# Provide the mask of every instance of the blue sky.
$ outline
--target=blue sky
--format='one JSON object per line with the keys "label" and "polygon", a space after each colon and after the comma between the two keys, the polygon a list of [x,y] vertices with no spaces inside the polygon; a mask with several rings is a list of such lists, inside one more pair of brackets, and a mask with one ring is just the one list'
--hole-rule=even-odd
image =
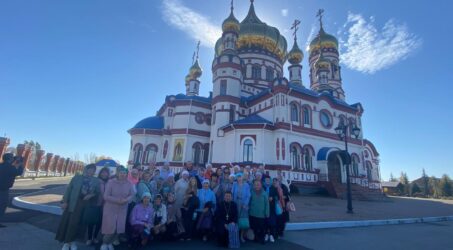
{"label": "blue sky", "polygon": [[[10,136],[13,145],[32,139],[41,143],[46,151],[70,157],[78,153],[82,160],[86,154],[108,155],[124,163],[128,158],[130,138],[126,131],[142,118],[156,114],[166,95],[185,92],[184,77],[187,73],[197,40],[201,39],[200,60],[205,72],[201,78],[201,94],[207,96],[212,86],[209,69],[213,58],[212,44],[219,34],[221,22],[229,15],[229,0],[182,1],[172,0],[164,1],[107,1],[15,0],[0,2],[0,67],[1,107],[0,134]],[[453,174],[453,163],[449,156],[453,139],[453,115],[451,101],[453,79],[450,47],[453,43],[453,18],[449,12],[453,7],[449,1],[378,1],[341,1],[255,0],[257,15],[264,21],[279,28],[292,46],[292,40],[289,28],[294,19],[300,19],[299,44],[303,48],[318,28],[315,13],[320,8],[325,9],[325,31],[337,35],[341,43],[343,83],[348,103],[361,102],[364,107],[363,123],[365,137],[373,141],[381,155],[381,170],[383,179],[387,179],[391,171],[397,177],[402,170],[407,172],[411,179],[420,176],[423,167],[429,175]],[[235,15],[240,20],[244,19],[250,1],[235,1]],[[308,84],[307,56],[304,60],[304,82]]]}

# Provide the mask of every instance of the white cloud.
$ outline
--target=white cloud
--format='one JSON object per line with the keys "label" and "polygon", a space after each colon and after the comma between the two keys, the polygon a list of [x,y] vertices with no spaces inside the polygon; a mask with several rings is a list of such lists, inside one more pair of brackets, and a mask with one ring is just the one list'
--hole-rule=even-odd
{"label": "white cloud", "polygon": [[163,1],[163,5],[162,12],[164,20],[170,25],[184,32],[191,37],[196,40],[200,40],[202,45],[208,47],[214,47],[217,40],[221,35],[221,30],[220,26],[213,25],[210,21],[209,18],[183,5],[180,1],[176,0],[167,0]]}
{"label": "white cloud", "polygon": [[309,46],[311,41],[314,39],[316,30],[316,25],[314,23],[311,25],[311,29],[308,37],[306,41],[306,51],[309,51]]}
{"label": "white cloud", "polygon": [[375,17],[371,16],[368,21],[360,14],[349,13],[347,21],[343,27],[345,30],[340,32],[346,36],[343,40],[340,36],[340,43],[342,47],[341,60],[347,67],[364,73],[368,73],[372,74],[378,71],[386,68],[406,58],[417,48],[421,45],[422,40],[415,35],[409,32],[406,24],[399,24],[393,19],[387,21],[379,31],[374,25]]}
{"label": "white cloud", "polygon": [[287,17],[288,13],[288,9],[281,9],[281,14],[283,17]]}

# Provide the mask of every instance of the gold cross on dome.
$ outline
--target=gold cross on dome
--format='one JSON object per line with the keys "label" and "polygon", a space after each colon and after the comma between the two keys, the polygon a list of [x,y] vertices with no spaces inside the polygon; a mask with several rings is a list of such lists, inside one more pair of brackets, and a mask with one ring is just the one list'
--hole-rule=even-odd
{"label": "gold cross on dome", "polygon": [[319,9],[316,16],[319,18],[320,26],[322,29],[322,19],[324,11],[324,9]]}
{"label": "gold cross on dome", "polygon": [[200,44],[200,39],[197,44],[196,53],[196,59],[198,59],[199,50]]}
{"label": "gold cross on dome", "polygon": [[298,26],[301,22],[300,20],[295,19],[293,25],[292,23],[291,29],[294,30],[293,34],[294,40],[297,40],[297,30],[299,29]]}

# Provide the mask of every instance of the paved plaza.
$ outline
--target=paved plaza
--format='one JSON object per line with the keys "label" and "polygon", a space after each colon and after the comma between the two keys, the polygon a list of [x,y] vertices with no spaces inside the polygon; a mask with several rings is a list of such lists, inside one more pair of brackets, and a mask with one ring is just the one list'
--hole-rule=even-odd
{"label": "paved plaza", "polygon": [[[364,249],[365,244],[367,249],[451,249],[453,242],[451,235],[453,228],[453,222],[427,223],[365,227],[293,231],[286,232],[284,239],[280,240],[273,244],[268,243],[264,246],[249,242],[240,247],[244,249],[292,249],[312,249],[321,250]],[[324,197],[295,197],[294,200],[298,209],[297,213],[292,214],[292,222],[374,219],[453,215],[453,202],[449,201],[391,197],[385,202],[374,202],[354,201],[355,212],[352,216],[345,213],[345,201]],[[60,249],[61,245],[53,239],[59,222],[60,216],[12,207],[8,207],[5,219],[6,228],[0,228],[0,249]],[[11,193],[16,196],[21,195],[28,201],[40,202],[46,205],[56,205],[70,178],[56,178],[58,179],[25,180],[17,182]],[[163,249],[168,250],[185,248],[189,250],[194,249],[220,249],[214,242],[206,243],[195,240],[191,242],[179,242],[155,243],[149,246],[148,249]],[[78,249],[99,249],[99,246],[93,247],[85,247],[81,241]],[[127,249],[124,245],[115,249]]]}

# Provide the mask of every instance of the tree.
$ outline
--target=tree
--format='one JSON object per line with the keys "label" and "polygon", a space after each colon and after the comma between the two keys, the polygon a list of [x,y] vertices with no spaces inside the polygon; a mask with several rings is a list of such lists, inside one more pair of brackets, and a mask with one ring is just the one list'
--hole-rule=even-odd
{"label": "tree", "polygon": [[452,196],[452,181],[448,175],[444,174],[440,180],[438,184],[439,188],[439,190],[441,193],[441,195],[445,197]]}
{"label": "tree", "polygon": [[422,177],[424,193],[425,196],[429,196],[430,195],[429,184],[429,180],[428,175],[427,177],[424,167],[422,170]]}
{"label": "tree", "polygon": [[404,194],[408,195],[410,192],[410,187],[408,177],[406,173],[405,172],[401,172],[400,181],[403,187],[403,194]]}
{"label": "tree", "polygon": [[390,175],[389,181],[392,182],[396,182],[397,180],[393,175],[391,172]]}
{"label": "tree", "polygon": [[411,196],[412,196],[417,193],[420,193],[421,191],[420,187],[414,182],[411,184]]}
{"label": "tree", "polygon": [[432,176],[431,178],[430,176],[428,183],[429,181],[429,186],[430,192],[434,198],[439,198],[441,195],[441,191],[440,191],[438,183],[439,183],[438,179],[434,176]]}

